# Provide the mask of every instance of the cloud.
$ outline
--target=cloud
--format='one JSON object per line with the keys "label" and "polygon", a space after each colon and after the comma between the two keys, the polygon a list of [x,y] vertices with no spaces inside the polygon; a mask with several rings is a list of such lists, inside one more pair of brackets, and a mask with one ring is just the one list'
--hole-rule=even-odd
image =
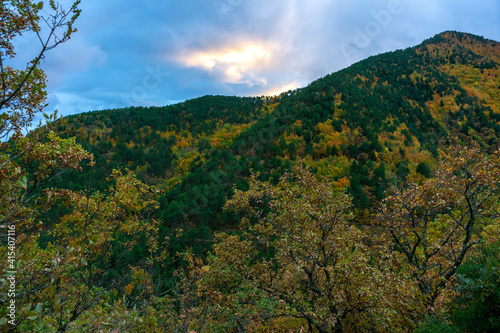
{"label": "cloud", "polygon": [[59,107],[59,111],[66,109],[71,109],[77,111],[74,113],[79,113],[99,109],[101,102],[97,99],[92,99],[86,98],[78,94],[72,93],[58,92],[50,95],[49,100],[52,104],[57,104]]}
{"label": "cloud", "polygon": [[44,68],[47,75],[50,79],[50,85],[58,85],[63,79],[63,75],[76,72],[86,72],[90,67],[97,68],[101,68],[106,65],[108,56],[106,52],[102,50],[98,44],[91,44],[83,38],[78,38],[78,37],[71,40],[71,44],[63,44],[55,51],[47,53],[47,56],[42,65]]}
{"label": "cloud", "polygon": [[51,107],[58,108],[65,114],[80,112],[85,108],[125,107],[131,105],[161,105],[209,94],[237,95],[241,96],[271,94],[304,86],[316,79],[374,54],[412,46],[444,30],[456,30],[473,33],[500,40],[500,3],[496,0],[478,0],[473,4],[465,0],[371,0],[352,0],[348,2],[327,0],[214,0],[156,1],[108,0],[108,1],[82,1],[82,15],[75,25],[79,30],[71,40],[49,54],[44,65],[49,81],[49,90],[53,91]]}
{"label": "cloud", "polygon": [[177,61],[187,67],[196,67],[206,71],[212,75],[218,82],[233,83],[246,83],[250,85],[257,84],[267,85],[267,78],[254,75],[259,68],[268,67],[272,59],[272,52],[273,47],[250,42],[251,43],[241,43],[237,46],[230,46],[220,49],[196,50],[187,50],[177,57]]}

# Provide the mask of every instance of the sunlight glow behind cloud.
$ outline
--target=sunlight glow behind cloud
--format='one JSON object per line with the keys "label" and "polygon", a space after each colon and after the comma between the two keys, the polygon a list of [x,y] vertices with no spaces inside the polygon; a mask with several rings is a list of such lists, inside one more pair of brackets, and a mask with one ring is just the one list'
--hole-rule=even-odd
{"label": "sunlight glow behind cloud", "polygon": [[276,96],[281,94],[281,93],[296,89],[302,87],[302,85],[298,82],[293,82],[288,84],[287,84],[280,87],[279,88],[273,87],[269,90],[264,93],[265,96]]}
{"label": "sunlight glow behind cloud", "polygon": [[272,52],[267,48],[263,46],[253,45],[246,45],[242,47],[230,49],[203,51],[196,51],[185,54],[179,57],[177,60],[185,66],[201,68],[218,77],[221,82],[235,83],[264,84],[268,83],[265,79],[256,77],[253,71],[269,64],[272,57]]}

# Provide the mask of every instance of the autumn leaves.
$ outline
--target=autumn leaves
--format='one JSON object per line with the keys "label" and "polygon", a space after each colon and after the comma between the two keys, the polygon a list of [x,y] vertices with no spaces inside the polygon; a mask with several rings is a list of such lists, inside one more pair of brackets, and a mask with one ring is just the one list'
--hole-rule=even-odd
{"label": "autumn leaves", "polygon": [[498,155],[490,156],[483,153],[478,145],[462,146],[455,143],[442,158],[441,167],[434,178],[426,179],[420,184],[406,184],[396,188],[382,203],[377,217],[379,226],[384,232],[377,236],[355,228],[351,213],[351,198],[341,192],[335,193],[330,183],[318,180],[307,168],[297,167],[290,173],[284,175],[276,186],[259,180],[257,175],[252,175],[248,192],[238,191],[225,207],[243,214],[240,229],[236,235],[220,234],[201,276],[199,284],[205,292],[216,292],[221,298],[221,304],[214,316],[213,326],[229,322],[249,328],[257,324],[262,329],[295,328],[304,325],[322,332],[351,331],[402,331],[416,326],[424,314],[439,311],[449,301],[455,286],[454,276],[458,268],[471,254],[482,240],[485,227],[498,229],[498,202],[500,174],[500,160]]}

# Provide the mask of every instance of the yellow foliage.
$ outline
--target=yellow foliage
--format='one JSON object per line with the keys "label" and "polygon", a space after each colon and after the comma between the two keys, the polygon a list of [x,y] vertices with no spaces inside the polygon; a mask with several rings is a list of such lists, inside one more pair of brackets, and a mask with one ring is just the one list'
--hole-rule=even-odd
{"label": "yellow foliage", "polygon": [[339,181],[334,182],[334,184],[338,189],[342,189],[347,188],[350,184],[350,182],[348,178],[346,177],[344,177],[338,180]]}
{"label": "yellow foliage", "polygon": [[472,68],[468,65],[456,64],[452,65],[446,64],[448,65],[442,65],[440,69],[458,78],[462,86],[470,96],[476,96],[480,102],[484,100],[487,105],[491,107],[494,113],[500,113],[500,91],[498,88],[500,85],[500,71],[498,68],[488,69],[484,69],[482,74],[478,68]]}
{"label": "yellow foliage", "polygon": [[124,289],[126,293],[130,295],[132,292],[134,288],[134,287],[130,282]]}
{"label": "yellow foliage", "polygon": [[218,149],[226,149],[230,148],[234,138],[241,134],[247,127],[251,126],[251,124],[224,124],[221,120],[217,127],[217,131],[209,137],[211,146]]}

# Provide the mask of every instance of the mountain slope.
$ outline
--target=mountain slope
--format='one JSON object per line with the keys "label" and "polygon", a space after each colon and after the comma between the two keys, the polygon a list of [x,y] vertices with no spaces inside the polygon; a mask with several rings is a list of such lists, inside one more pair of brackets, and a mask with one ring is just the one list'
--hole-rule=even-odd
{"label": "mountain slope", "polygon": [[[261,172],[260,178],[275,180],[292,164],[301,161],[311,166],[319,176],[332,180],[338,188],[348,188],[360,213],[366,210],[364,217],[384,195],[384,191],[391,181],[429,177],[436,168],[439,151],[446,148],[448,135],[457,136],[464,141],[476,140],[489,152],[500,146],[500,44],[477,36],[455,32],[445,32],[425,41],[418,46],[374,56],[313,82],[306,87],[271,98],[247,98],[207,96],[172,106],[156,108],[134,108],[94,112],[67,117],[55,124],[62,136],[76,136],[86,148],[96,156],[96,166],[90,170],[93,188],[102,188],[112,168],[126,167],[136,172],[140,178],[159,185],[164,191],[159,214],[164,221],[164,229],[180,225],[193,231],[192,239],[209,237],[210,231],[230,226],[238,220],[221,210],[225,202],[232,195],[234,186],[243,190],[251,170]],[[75,188],[83,188],[88,182],[88,175],[69,173],[59,179],[60,184],[71,182]]]}

